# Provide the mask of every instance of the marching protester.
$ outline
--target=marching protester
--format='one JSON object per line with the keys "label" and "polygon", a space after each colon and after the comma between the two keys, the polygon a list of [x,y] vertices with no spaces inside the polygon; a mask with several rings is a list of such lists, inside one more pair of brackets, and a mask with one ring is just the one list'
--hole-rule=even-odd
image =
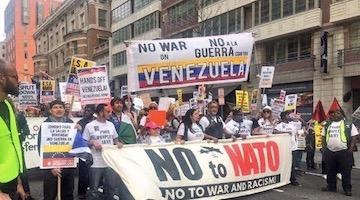
{"label": "marching protester", "polygon": [[322,133],[323,154],[326,165],[327,181],[327,186],[321,190],[323,191],[336,192],[337,188],[337,181],[336,176],[339,171],[342,176],[342,185],[344,192],[345,196],[352,196],[351,173],[352,167],[354,163],[353,152],[355,149],[356,142],[356,138],[359,134],[357,129],[352,123],[345,119],[340,110],[330,110],[329,113],[329,121],[326,122]]}
{"label": "marching protester", "polygon": [[166,114],[166,118],[167,122],[165,129],[165,131],[169,133],[172,140],[175,140],[176,136],[177,130],[181,122],[181,121],[177,115],[179,115],[176,112],[176,106],[175,104],[171,104]]}
{"label": "marching protester", "polygon": [[183,122],[180,124],[177,132],[176,143],[181,143],[184,141],[195,141],[207,139],[212,140],[216,143],[217,143],[218,139],[212,136],[206,134],[202,126],[199,122],[200,118],[200,111],[196,109],[189,109],[185,114]]}
{"label": "marching protester", "polygon": [[135,128],[138,128],[138,125],[137,120],[138,116],[134,107],[133,101],[131,97],[132,96],[127,95],[123,97],[122,100],[124,102],[123,113],[124,113],[130,118],[132,123]]}
{"label": "marching protester", "polygon": [[140,120],[139,125],[139,130],[140,134],[145,134],[145,126],[148,121],[148,116],[147,118],[148,113],[152,110],[158,110],[158,104],[154,101],[149,104],[148,109],[145,109],[145,111],[143,115]]}
{"label": "marching protester", "polygon": [[[52,200],[56,199],[58,191],[57,190],[57,177],[61,177],[61,198],[70,200],[74,199],[73,193],[74,189],[74,183],[75,169],[71,168],[60,169],[59,167],[54,169],[50,169],[42,170],[43,174],[43,188],[44,200]],[[73,123],[73,121],[65,115],[65,104],[59,100],[55,100],[50,103],[50,111],[49,109],[50,116],[43,122],[60,123]],[[40,148],[41,140],[41,129],[38,135],[38,145]],[[80,126],[76,126],[80,129]]]}
{"label": "marching protester", "polygon": [[143,144],[157,144],[166,143],[165,139],[160,135],[160,127],[154,122],[150,121],[148,122],[147,122],[145,126],[146,130],[146,135],[139,135],[138,139],[138,143]]}
{"label": "marching protester", "polygon": [[297,181],[295,168],[296,160],[295,161],[296,157],[295,152],[297,148],[296,137],[296,127],[290,123],[291,119],[290,117],[290,113],[286,111],[285,111],[280,114],[281,122],[277,125],[276,126],[274,132],[276,134],[290,134],[291,136],[291,146],[290,146],[292,153],[292,158],[291,175],[290,179],[291,185],[298,186],[299,186],[299,183]]}
{"label": "marching protester", "polygon": [[125,104],[124,100],[118,97],[116,97],[112,99],[110,103],[112,108],[112,112],[109,121],[113,123],[116,129],[116,131],[118,135],[118,139],[124,144],[135,144],[136,142],[136,137],[137,137],[135,128],[133,122],[130,117],[123,112],[124,108],[125,108]]}
{"label": "marching protester", "polygon": [[307,134],[305,139],[306,141],[306,149],[305,147],[306,155],[306,161],[307,169],[310,170],[314,170],[316,169],[314,160],[315,152],[315,137],[314,130],[312,125],[310,125],[308,129],[308,134]]}
{"label": "marching protester", "polygon": [[[89,187],[89,166],[86,165],[86,162],[81,159],[79,159],[78,172],[79,170],[79,176],[78,191],[79,199],[85,199],[86,197],[87,188]],[[82,135],[86,125],[94,120],[95,120],[94,114],[95,110],[95,105],[91,104],[87,104],[84,109],[83,118],[77,122],[81,127],[81,133]]]}
{"label": "marching protester", "polygon": [[300,135],[306,134],[305,131],[307,124],[301,117],[301,116],[295,113],[293,112],[295,111],[291,111],[290,118],[290,122],[289,122],[295,129],[296,133],[295,138],[296,143],[297,141],[297,148],[294,153],[295,153],[295,169],[298,170],[300,169],[300,165],[302,158],[304,150],[298,146],[298,139],[302,136]]}
{"label": "marching protester", "polygon": [[102,182],[104,183],[104,193],[105,199],[112,199],[112,198],[116,192],[111,190],[109,184],[114,179],[113,172],[109,168],[102,157],[101,152],[104,145],[116,145],[120,148],[122,147],[122,143],[118,139],[118,134],[113,123],[107,121],[110,115],[110,111],[107,109],[105,104],[98,104],[95,110],[96,115],[96,119],[86,125],[83,134],[83,138],[87,141],[92,153],[93,159],[93,164],[90,169],[90,183],[91,195],[98,195],[98,190]]}
{"label": "marching protester", "polygon": [[265,106],[262,110],[260,119],[258,120],[259,130],[259,134],[267,135],[271,135],[274,133],[274,129],[277,123],[272,114],[272,110],[270,106]]}
{"label": "marching protester", "polygon": [[19,175],[23,172],[23,163],[22,150],[17,128],[17,124],[15,112],[13,107],[11,103],[7,98],[9,94],[11,95],[18,96],[19,92],[18,85],[18,78],[17,74],[16,69],[8,64],[4,60],[0,59],[0,147],[0,196],[9,197],[12,199],[17,199],[17,189],[18,183],[22,183],[19,179]]}
{"label": "marching protester", "polygon": [[203,116],[201,119],[199,123],[201,124],[202,128],[204,128],[207,135],[212,136],[219,139],[222,139],[224,134],[223,135],[224,131],[223,130],[225,125],[222,119],[218,114],[219,109],[219,105],[217,101],[210,101],[212,102],[208,103],[208,111],[207,115]]}
{"label": "marching protester", "polygon": [[253,121],[244,118],[243,111],[239,108],[235,108],[232,112],[232,119],[228,122],[226,123],[225,128],[225,134],[226,138],[233,137],[237,138],[241,137],[242,139],[246,139],[246,138],[251,136],[252,135],[256,135],[258,132],[259,128],[255,126],[254,125]]}

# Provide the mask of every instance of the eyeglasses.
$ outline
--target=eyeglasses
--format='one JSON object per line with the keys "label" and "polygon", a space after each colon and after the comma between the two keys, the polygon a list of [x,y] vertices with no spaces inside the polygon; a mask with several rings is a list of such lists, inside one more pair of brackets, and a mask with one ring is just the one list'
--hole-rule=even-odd
{"label": "eyeglasses", "polygon": [[270,113],[272,112],[268,110],[266,110],[262,112],[266,113]]}

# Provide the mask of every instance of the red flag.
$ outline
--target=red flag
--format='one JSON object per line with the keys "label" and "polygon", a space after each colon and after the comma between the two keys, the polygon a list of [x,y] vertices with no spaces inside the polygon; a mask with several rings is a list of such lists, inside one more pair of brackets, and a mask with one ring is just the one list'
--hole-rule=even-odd
{"label": "red flag", "polygon": [[346,117],[345,112],[344,112],[336,98],[334,96],[334,99],[331,105],[327,114],[327,116],[329,116],[329,112],[332,111],[336,111],[340,110],[344,117]]}
{"label": "red flag", "polygon": [[315,108],[315,110],[312,116],[312,120],[318,121],[320,123],[326,119],[325,111],[324,110],[322,104],[323,103],[319,100]]}

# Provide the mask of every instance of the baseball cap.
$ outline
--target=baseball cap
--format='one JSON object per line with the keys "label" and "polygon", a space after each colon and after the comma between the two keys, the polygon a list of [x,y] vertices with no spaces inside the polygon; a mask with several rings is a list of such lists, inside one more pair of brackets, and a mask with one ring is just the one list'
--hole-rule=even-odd
{"label": "baseball cap", "polygon": [[145,127],[151,129],[155,129],[160,128],[155,122],[151,121],[150,121],[146,123]]}
{"label": "baseball cap", "polygon": [[266,110],[272,111],[271,107],[269,106],[265,106],[263,109],[263,111]]}

